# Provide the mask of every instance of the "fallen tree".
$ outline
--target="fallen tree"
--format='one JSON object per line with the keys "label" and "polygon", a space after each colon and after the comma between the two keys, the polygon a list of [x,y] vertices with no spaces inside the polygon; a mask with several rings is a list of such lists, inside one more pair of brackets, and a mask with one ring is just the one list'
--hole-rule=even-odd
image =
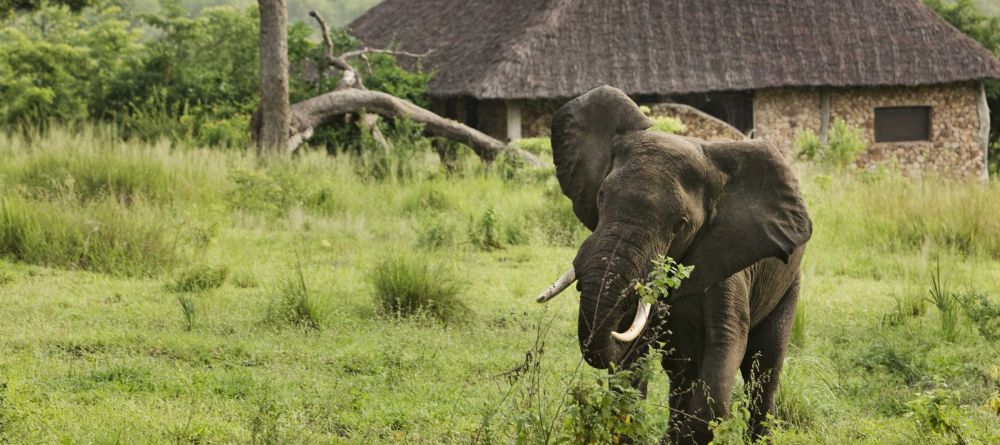
{"label": "fallen tree", "polygon": [[[469,146],[478,157],[485,162],[491,162],[503,153],[509,152],[524,159],[530,166],[543,167],[543,163],[533,154],[507,144],[460,122],[446,118],[406,100],[383,92],[368,90],[365,86],[361,75],[350,62],[354,58],[366,59],[366,55],[375,53],[399,55],[419,58],[428,54],[415,54],[385,49],[365,48],[350,51],[335,57],[326,22],[313,10],[310,14],[319,23],[326,51],[324,61],[326,65],[319,71],[335,70],[340,72],[340,79],[334,91],[290,105],[287,152],[292,153],[303,143],[311,138],[316,128],[337,122],[344,122],[344,116],[358,115],[363,126],[372,132],[373,139],[386,150],[391,150],[391,146],[378,129],[377,116],[393,119],[406,118],[423,125],[425,134],[452,140]],[[254,141],[259,143],[261,132],[261,109],[254,113],[251,123],[251,130]]]}

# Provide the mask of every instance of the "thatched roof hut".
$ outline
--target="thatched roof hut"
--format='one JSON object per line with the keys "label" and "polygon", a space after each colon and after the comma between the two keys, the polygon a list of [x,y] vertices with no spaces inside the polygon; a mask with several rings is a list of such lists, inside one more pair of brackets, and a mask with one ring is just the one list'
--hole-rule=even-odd
{"label": "thatched roof hut", "polygon": [[443,108],[481,120],[495,101],[520,114],[544,102],[558,103],[602,84],[614,85],[641,101],[675,100],[690,103],[742,128],[766,132],[757,114],[762,91],[775,98],[792,93],[816,92],[818,109],[821,92],[871,91],[901,91],[945,85],[976,85],[984,79],[1000,78],[1000,64],[990,52],[956,30],[917,0],[386,0],[350,24],[351,31],[371,46],[397,46],[411,52],[433,51],[422,63],[436,72],[428,88]]}

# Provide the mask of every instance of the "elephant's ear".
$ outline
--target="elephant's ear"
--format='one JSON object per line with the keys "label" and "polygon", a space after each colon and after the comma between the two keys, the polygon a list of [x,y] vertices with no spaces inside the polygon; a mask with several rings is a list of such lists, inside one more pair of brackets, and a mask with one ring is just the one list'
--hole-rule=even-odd
{"label": "elephant's ear", "polygon": [[762,141],[710,143],[703,145],[705,154],[725,178],[721,192],[714,200],[714,215],[707,221],[691,244],[682,262],[696,267],[691,277],[680,289],[683,294],[700,293],[738,271],[764,258],[775,257],[787,262],[791,254],[811,238],[812,224],[793,173],[780,152],[772,144]]}
{"label": "elephant's ear", "polygon": [[611,146],[616,136],[647,129],[653,122],[643,114],[635,103],[623,92],[613,87],[601,86],[567,103],[555,113],[552,123],[552,144],[557,176],[563,193],[571,199],[575,213],[582,223],[591,230],[595,229],[598,221],[597,194],[612,165]]}

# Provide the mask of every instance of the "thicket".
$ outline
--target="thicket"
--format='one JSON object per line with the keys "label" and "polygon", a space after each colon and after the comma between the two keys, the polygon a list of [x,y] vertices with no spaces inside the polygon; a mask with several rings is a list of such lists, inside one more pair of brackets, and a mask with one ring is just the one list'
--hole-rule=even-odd
{"label": "thicket", "polygon": [[[256,8],[211,7],[192,17],[177,5],[165,4],[161,13],[133,16],[112,3],[100,2],[76,10],[66,5],[50,4],[7,16],[0,27],[0,127],[7,131],[33,131],[55,125],[66,127],[88,122],[113,123],[121,129],[123,136],[150,140],[165,139],[202,146],[243,147],[249,143],[249,118],[258,105],[259,88],[258,13]],[[313,28],[292,15],[288,43],[292,72],[289,97],[293,103],[332,90],[337,77],[321,75],[323,49]],[[366,77],[366,85],[426,105],[427,73],[402,70],[391,55],[380,54],[369,57],[369,63],[359,67]],[[323,131],[312,142],[317,145],[342,145],[359,139],[353,130]],[[334,28],[331,32],[335,52],[342,52],[359,44],[343,30]]]}

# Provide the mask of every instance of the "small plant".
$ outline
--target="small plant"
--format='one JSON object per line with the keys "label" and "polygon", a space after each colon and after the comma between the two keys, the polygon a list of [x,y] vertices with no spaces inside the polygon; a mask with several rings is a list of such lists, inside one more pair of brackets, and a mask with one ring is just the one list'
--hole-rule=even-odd
{"label": "small plant", "polygon": [[424,315],[446,322],[457,321],[464,317],[470,311],[458,297],[463,287],[458,280],[454,278],[449,270],[439,265],[429,264],[426,258],[406,256],[396,256],[384,260],[372,270],[369,279],[374,289],[374,296],[382,314],[395,318],[403,318]]}
{"label": "small plant", "polygon": [[910,401],[907,405],[911,411],[910,415],[916,424],[919,431],[929,435],[945,438],[952,437],[957,444],[966,444],[970,443],[966,437],[964,431],[966,427],[963,423],[961,410],[959,408],[959,394],[943,385],[940,387],[918,394],[916,399]]}
{"label": "small plant", "polygon": [[928,301],[938,309],[942,333],[943,338],[947,341],[953,340],[957,334],[959,322],[959,311],[960,305],[955,295],[947,290],[941,276],[940,262],[938,261],[935,269],[931,275],[932,284],[929,293]]}
{"label": "small plant", "polygon": [[245,289],[250,288],[254,288],[259,286],[259,282],[251,273],[244,271],[237,271],[232,274],[230,279],[233,285],[239,288]]}
{"label": "small plant", "polygon": [[305,278],[301,262],[297,260],[294,270],[287,280],[274,292],[264,320],[266,324],[274,326],[294,326],[306,330],[319,330],[321,326],[321,318],[318,306],[311,296]]}
{"label": "small plant", "polygon": [[821,166],[842,171],[853,165],[859,154],[865,150],[866,146],[862,138],[860,129],[847,123],[844,119],[836,118],[833,123],[829,133],[828,142],[824,145],[817,134],[809,129],[802,130],[796,138],[795,144],[798,148],[798,157],[815,162]]}
{"label": "small plant", "polygon": [[196,311],[196,306],[194,296],[187,294],[181,294],[177,296],[182,312],[184,319],[186,331],[191,331],[194,326]]}
{"label": "small plant", "polygon": [[672,258],[659,255],[652,262],[654,266],[653,270],[649,273],[647,283],[636,282],[634,288],[639,294],[643,302],[652,303],[659,299],[666,298],[672,289],[677,289],[685,279],[689,278],[694,269],[694,266],[685,266],[677,262]]}
{"label": "small plant", "polygon": [[972,321],[980,334],[986,339],[992,341],[996,341],[1000,340],[1000,304],[991,301],[989,297],[984,294],[970,292],[955,296],[967,318]]}
{"label": "small plant", "polygon": [[594,443],[622,443],[627,440],[633,443],[657,443],[661,431],[656,429],[643,402],[642,393],[631,384],[635,380],[648,380],[654,372],[660,358],[658,353],[653,352],[642,357],[636,367],[631,370],[617,372],[609,376],[579,383],[570,389],[570,398],[565,418],[566,434],[571,443],[589,444]]}
{"label": "small plant", "polygon": [[167,286],[170,291],[177,292],[187,293],[196,292],[202,292],[220,287],[225,281],[229,274],[229,268],[226,266],[214,266],[201,265],[189,268],[180,273],[171,284]]}
{"label": "small plant", "polygon": [[481,217],[470,226],[469,235],[470,242],[479,249],[487,251],[501,249],[505,246],[501,241],[500,230],[500,223],[495,211],[491,206],[485,211]]}
{"label": "small plant", "polygon": [[425,249],[440,249],[454,245],[457,229],[452,221],[447,218],[442,216],[427,219],[419,228],[418,239],[418,246]]}
{"label": "small plant", "polygon": [[674,134],[684,134],[687,130],[687,126],[679,119],[674,117],[660,116],[653,117],[654,122],[650,130],[659,131]]}

